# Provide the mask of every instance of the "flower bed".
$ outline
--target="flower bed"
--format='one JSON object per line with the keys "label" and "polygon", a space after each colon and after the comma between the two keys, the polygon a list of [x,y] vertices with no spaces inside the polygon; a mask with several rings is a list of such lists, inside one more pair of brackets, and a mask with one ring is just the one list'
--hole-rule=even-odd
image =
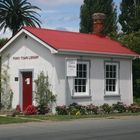
{"label": "flower bed", "polygon": [[56,111],[58,115],[85,115],[102,114],[119,113],[128,113],[126,112],[135,113],[140,112],[140,106],[139,106],[135,104],[133,104],[129,106],[126,105],[121,102],[119,102],[117,103],[110,106],[111,105],[107,104],[106,103],[101,106],[96,106],[92,104],[86,106],[80,105],[76,103],[71,104],[68,106],[58,106],[56,107]]}

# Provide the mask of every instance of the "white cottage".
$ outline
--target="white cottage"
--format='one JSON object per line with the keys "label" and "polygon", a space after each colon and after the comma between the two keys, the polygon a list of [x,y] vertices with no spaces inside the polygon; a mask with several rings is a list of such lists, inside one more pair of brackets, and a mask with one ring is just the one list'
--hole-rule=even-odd
{"label": "white cottage", "polygon": [[[104,103],[110,104],[115,103],[119,101],[123,102],[128,105],[133,103],[132,71],[132,59],[136,58],[138,54],[122,46],[122,45],[106,36],[102,36],[98,34],[86,34],[69,32],[38,28],[27,27],[23,27],[19,32],[6,43],[0,51],[2,58],[2,65],[8,65],[10,70],[8,70],[10,77],[10,86],[14,94],[12,105],[14,109],[18,103],[21,107],[24,110],[28,105],[33,104],[33,100],[32,100],[34,88],[34,81],[37,77],[40,72],[43,71],[49,75],[49,81],[52,86],[52,92],[57,95],[57,105],[68,105],[74,102],[85,105],[90,104],[100,105]],[[94,29],[96,26],[96,32],[100,25],[98,22],[98,26],[94,25]]]}

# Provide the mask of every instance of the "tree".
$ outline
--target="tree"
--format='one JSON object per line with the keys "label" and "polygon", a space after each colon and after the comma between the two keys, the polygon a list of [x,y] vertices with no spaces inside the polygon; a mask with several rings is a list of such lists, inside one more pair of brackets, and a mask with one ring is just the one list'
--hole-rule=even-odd
{"label": "tree", "polygon": [[40,15],[35,11],[41,9],[36,6],[34,6],[26,0],[0,0],[0,30],[4,29],[5,32],[8,27],[11,31],[12,31],[13,35],[21,28],[21,26],[27,25],[25,26],[31,26],[35,27],[38,26],[39,28],[41,23],[40,20],[36,17]]}
{"label": "tree", "polygon": [[[140,29],[139,31],[132,33],[131,33],[124,35],[124,34],[119,37],[119,41],[124,45],[130,49],[131,49],[136,52],[140,54],[140,38],[139,40],[140,36]],[[134,96],[136,97],[140,97],[140,60],[138,59],[137,59],[133,61],[133,86]]]}
{"label": "tree", "polygon": [[140,0],[122,0],[120,7],[121,13],[119,16],[119,23],[120,23],[122,27],[122,31],[125,33],[129,33],[137,31],[140,29]]}
{"label": "tree", "polygon": [[0,38],[0,49],[8,40],[8,38]]}
{"label": "tree", "polygon": [[113,2],[113,0],[84,0],[84,4],[81,6],[80,13],[80,20],[81,18],[80,25],[80,32],[87,33],[91,33],[93,29],[92,28],[93,21],[92,16],[95,13],[100,13],[98,12],[106,14],[105,24],[104,33],[107,34],[112,32],[116,32],[117,28],[117,19],[116,8]]}

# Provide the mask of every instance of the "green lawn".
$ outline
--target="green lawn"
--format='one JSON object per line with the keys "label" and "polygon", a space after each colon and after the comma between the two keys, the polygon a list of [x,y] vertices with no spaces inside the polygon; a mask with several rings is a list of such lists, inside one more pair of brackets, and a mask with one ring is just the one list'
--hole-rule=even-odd
{"label": "green lawn", "polygon": [[0,116],[0,124],[5,124],[18,123],[22,123],[34,121],[36,120],[27,119],[29,118],[25,119],[17,117],[9,117],[5,116],[7,117],[3,116]]}
{"label": "green lawn", "polygon": [[22,117],[29,119],[40,120],[41,122],[41,120],[45,121],[43,120],[58,121],[68,121],[78,119],[94,118],[112,118],[124,116],[140,116],[140,113],[116,113],[112,114],[104,114],[100,115],[102,114],[98,115],[81,115],[77,116],[73,115],[49,115],[51,116],[44,115],[40,115],[24,116],[19,116]]}
{"label": "green lawn", "polygon": [[46,120],[53,121],[67,121],[79,119],[94,118],[92,119],[97,118],[103,118],[114,119],[115,117],[128,116],[140,116],[140,113],[116,113],[112,114],[104,114],[100,115],[102,114],[98,115],[81,115],[77,116],[71,115],[37,115],[25,116],[23,115],[15,117],[1,116],[0,117],[0,124],[5,124],[20,123],[33,122],[48,121]]}

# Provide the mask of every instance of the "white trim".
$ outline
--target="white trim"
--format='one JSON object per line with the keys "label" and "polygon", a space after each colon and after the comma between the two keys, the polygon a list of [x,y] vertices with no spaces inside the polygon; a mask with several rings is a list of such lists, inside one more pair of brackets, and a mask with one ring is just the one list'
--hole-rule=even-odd
{"label": "white trim", "polygon": [[22,112],[23,110],[23,85],[22,87],[23,83],[23,73],[26,72],[31,72],[32,74],[32,105],[33,103],[33,95],[34,97],[33,93],[33,89],[34,89],[33,85],[34,73],[34,69],[19,69],[19,104],[21,108]]}
{"label": "white trim", "polygon": [[52,54],[58,53],[57,52],[57,50],[56,50],[48,45],[48,44],[44,42],[37,37],[33,35],[33,34],[28,31],[24,29],[21,29],[18,33],[9,40],[2,48],[1,50],[0,48],[0,53],[2,53],[2,51],[6,49],[13,41],[16,41],[14,40],[18,38],[17,37],[21,35],[23,33],[27,34],[29,36],[34,39],[41,44],[50,50]]}
{"label": "white trim", "polygon": [[68,54],[72,55],[70,54],[77,55],[86,55],[90,56],[88,55],[94,56],[92,55],[99,56],[112,57],[113,56],[114,57],[129,58],[133,59],[140,58],[140,55],[136,55],[126,54],[117,53],[103,52],[90,51],[78,50],[72,50],[58,49],[58,54]]}
{"label": "white trim", "polygon": [[131,60],[130,70],[131,69],[130,73],[131,77],[130,80],[130,84],[131,86],[130,85],[131,90],[130,93],[131,91],[132,99],[132,104],[133,102],[133,73],[132,62]]}
{"label": "white trim", "polygon": [[[77,61],[77,64],[86,64],[87,66],[87,79],[86,88],[86,92],[75,92],[75,83],[74,84],[74,92],[72,96],[75,97],[87,97],[85,96],[89,97],[90,94],[89,89],[89,77],[90,79],[89,74],[90,76],[89,67],[89,62],[83,60],[81,61]],[[74,82],[75,82],[75,78],[74,77]]]}
{"label": "white trim", "polygon": [[[105,79],[105,96],[119,95],[119,64],[116,62],[105,62],[105,67],[104,68],[106,69],[106,65],[115,65],[116,67],[116,80],[115,91],[114,92],[112,91],[106,91],[106,76],[103,77],[105,77],[104,81]],[[105,69],[104,72],[105,76],[106,75],[106,71]]]}

